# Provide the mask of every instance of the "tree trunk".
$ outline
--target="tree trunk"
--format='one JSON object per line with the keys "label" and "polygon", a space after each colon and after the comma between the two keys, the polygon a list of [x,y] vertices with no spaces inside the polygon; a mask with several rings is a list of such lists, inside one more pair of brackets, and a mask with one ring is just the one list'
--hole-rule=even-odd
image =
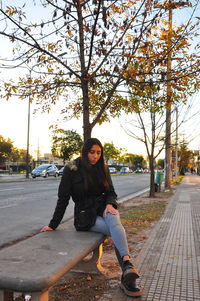
{"label": "tree trunk", "polygon": [[77,13],[78,17],[79,33],[80,54],[81,70],[81,85],[83,101],[82,105],[83,109],[83,134],[84,142],[89,138],[91,137],[91,129],[89,107],[89,97],[88,86],[89,82],[85,60],[85,54],[84,33],[85,33],[84,26],[84,22],[82,14],[83,5],[82,7],[81,1],[76,1],[77,7]]}
{"label": "tree trunk", "polygon": [[87,139],[91,138],[91,132],[92,130],[90,122],[89,104],[88,86],[88,82],[83,80],[82,84],[83,100],[83,133],[84,143]]}

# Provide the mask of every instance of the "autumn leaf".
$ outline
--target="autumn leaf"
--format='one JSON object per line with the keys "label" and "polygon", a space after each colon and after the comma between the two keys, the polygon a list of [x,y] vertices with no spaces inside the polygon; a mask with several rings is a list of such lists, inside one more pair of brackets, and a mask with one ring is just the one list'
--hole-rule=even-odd
{"label": "autumn leaf", "polygon": [[6,8],[5,13],[9,15],[10,16],[14,15],[17,11],[17,8],[15,7],[10,6],[6,6]]}
{"label": "autumn leaf", "polygon": [[66,289],[68,287],[65,286],[63,286],[58,289],[61,291],[62,291]]}

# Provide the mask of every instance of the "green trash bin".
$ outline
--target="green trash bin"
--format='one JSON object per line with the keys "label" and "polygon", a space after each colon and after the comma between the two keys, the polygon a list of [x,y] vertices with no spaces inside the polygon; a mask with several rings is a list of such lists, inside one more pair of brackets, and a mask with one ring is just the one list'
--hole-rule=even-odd
{"label": "green trash bin", "polygon": [[163,181],[163,173],[161,172],[157,172],[156,175],[155,180],[155,184],[158,186],[155,186],[159,189],[155,189],[155,190],[160,192],[161,190],[161,185]]}

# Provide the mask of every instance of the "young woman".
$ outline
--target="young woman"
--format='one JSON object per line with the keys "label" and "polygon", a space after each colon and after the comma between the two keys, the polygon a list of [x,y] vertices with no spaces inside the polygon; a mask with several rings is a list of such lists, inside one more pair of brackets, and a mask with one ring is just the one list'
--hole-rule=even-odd
{"label": "young woman", "polygon": [[74,215],[74,224],[77,231],[91,231],[100,232],[108,236],[111,236],[114,243],[116,255],[122,270],[121,282],[120,286],[127,295],[135,297],[141,296],[141,292],[136,284],[136,280],[139,276],[138,272],[131,263],[125,231],[120,221],[119,214],[117,210],[116,196],[107,165],[105,164],[102,144],[97,138],[90,138],[84,143],[81,154],[81,157],[66,165],[64,169],[58,192],[58,199],[54,214],[48,226],[46,226],[40,231],[42,232],[54,230],[58,227],[63,217],[71,196],[75,204]]}

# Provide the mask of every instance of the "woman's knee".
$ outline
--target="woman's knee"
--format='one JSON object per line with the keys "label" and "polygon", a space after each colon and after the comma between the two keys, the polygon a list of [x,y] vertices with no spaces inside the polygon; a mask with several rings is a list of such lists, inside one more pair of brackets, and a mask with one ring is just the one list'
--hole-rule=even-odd
{"label": "woman's knee", "polygon": [[121,223],[119,213],[116,215],[114,215],[110,213],[109,212],[105,218],[105,221],[111,225],[112,226],[119,226],[123,228],[122,224]]}

